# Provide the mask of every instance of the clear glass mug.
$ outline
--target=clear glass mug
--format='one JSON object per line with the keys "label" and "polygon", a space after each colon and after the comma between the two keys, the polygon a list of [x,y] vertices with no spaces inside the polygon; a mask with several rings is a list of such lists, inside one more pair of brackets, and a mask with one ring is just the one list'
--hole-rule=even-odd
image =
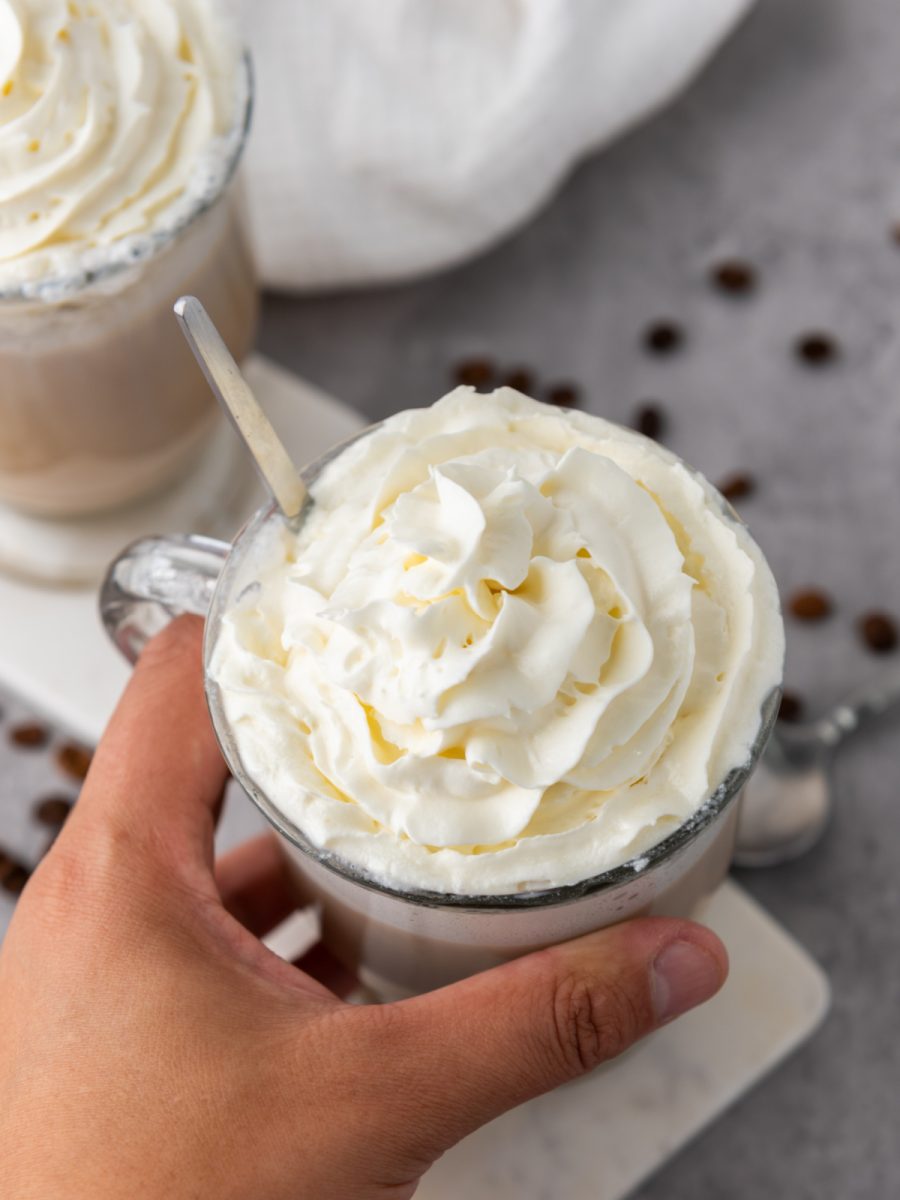
{"label": "clear glass mug", "polygon": [[238,111],[232,129],[222,139],[221,156],[207,189],[176,215],[171,227],[133,242],[133,259],[110,258],[65,279],[41,279],[0,294],[0,503],[43,517],[70,517],[103,511],[152,493],[185,471],[203,448],[220,413],[171,315],[173,302],[185,292],[201,297],[238,361],[252,348],[257,320],[258,292],[233,178],[247,138],[252,107],[252,75],[247,55],[238,64]]}
{"label": "clear glass mug", "polygon": [[[312,844],[259,787],[245,770],[215,682],[206,674],[206,695],[217,738],[233,775],[280,835],[297,880],[299,897],[320,907],[323,941],[336,956],[384,999],[433,989],[531,951],[643,914],[691,916],[723,880],[732,859],[742,787],[766,745],[777,711],[781,692],[776,687],[763,704],[759,731],[747,762],[731,772],[693,816],[637,859],[575,884],[538,892],[483,896],[462,896],[389,887],[365,876],[359,868]],[[271,505],[258,510],[230,544],[194,535],[147,538],[130,545],[111,565],[100,592],[101,615],[109,636],[132,663],[148,639],[179,613],[190,612],[205,616],[204,661],[208,665],[222,619],[252,583],[244,561],[264,523],[281,518]],[[309,487],[327,463],[351,443],[344,443],[302,472]]]}

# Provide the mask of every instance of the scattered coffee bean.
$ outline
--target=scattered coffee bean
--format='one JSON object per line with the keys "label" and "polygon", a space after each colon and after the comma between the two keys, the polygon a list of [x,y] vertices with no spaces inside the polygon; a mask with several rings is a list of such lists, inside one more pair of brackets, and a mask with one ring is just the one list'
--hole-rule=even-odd
{"label": "scattered coffee bean", "polygon": [[897,647],[898,641],[898,625],[894,618],[884,612],[871,612],[863,615],[859,620],[858,627],[861,637],[869,649],[876,653],[889,653]]}
{"label": "scattered coffee bean", "polygon": [[86,777],[92,758],[92,752],[76,743],[69,742],[60,746],[55,755],[57,765],[62,772],[79,781]]}
{"label": "scattered coffee bean", "polygon": [[29,749],[38,749],[44,747],[50,739],[50,731],[44,726],[37,722],[23,722],[10,729],[9,738],[16,746]]}
{"label": "scattered coffee bean", "polygon": [[50,795],[36,802],[33,809],[35,819],[46,826],[55,827],[61,827],[68,817],[73,806],[73,801],[68,796],[60,795]]}
{"label": "scattered coffee bean", "polygon": [[723,261],[713,266],[709,276],[713,285],[721,291],[733,295],[746,295],[755,289],[757,282],[757,278],[755,270],[751,264],[737,259]]}
{"label": "scattered coffee bean", "polygon": [[729,501],[745,498],[753,494],[756,489],[756,481],[753,476],[745,472],[736,472],[722,480],[717,487],[720,493]]}
{"label": "scattered coffee bean", "polygon": [[778,720],[790,723],[801,721],[804,711],[804,703],[801,697],[795,693],[787,692],[783,693],[778,714]]}
{"label": "scattered coffee bean", "polygon": [[459,362],[454,372],[457,383],[484,389],[491,387],[495,378],[495,366],[491,361],[485,358],[473,358]]}
{"label": "scattered coffee bean", "polygon": [[789,603],[789,608],[792,615],[801,620],[810,622],[823,620],[832,613],[833,607],[830,597],[821,589],[813,588],[800,589],[791,596]]}
{"label": "scattered coffee bean", "polygon": [[650,325],[643,334],[643,343],[646,350],[656,355],[663,356],[673,354],[682,348],[685,340],[685,335],[683,329],[673,321],[661,320]]}
{"label": "scattered coffee bean", "polygon": [[892,226],[890,233],[891,238],[896,244],[900,245],[900,221]]}
{"label": "scattered coffee bean", "polygon": [[659,405],[652,403],[647,403],[638,408],[634,422],[634,427],[641,433],[655,440],[659,440],[665,430],[666,422],[664,412]]}
{"label": "scattered coffee bean", "polygon": [[533,395],[535,391],[535,379],[533,373],[527,368],[521,367],[510,370],[504,381],[505,386],[512,388],[527,395]]}
{"label": "scattered coffee bean", "polygon": [[30,873],[26,867],[7,851],[0,849],[0,887],[11,894],[19,894],[27,881]]}
{"label": "scattered coffee bean", "polygon": [[15,864],[12,868],[0,881],[0,885],[8,894],[18,896],[23,890],[30,877],[30,871],[25,867],[19,864]]}
{"label": "scattered coffee bean", "polygon": [[830,334],[822,332],[812,332],[799,336],[795,343],[795,352],[798,358],[809,366],[824,366],[834,361],[840,355],[839,347],[836,341]]}
{"label": "scattered coffee bean", "polygon": [[547,394],[547,402],[556,406],[572,408],[577,407],[580,401],[580,393],[576,385],[569,383],[560,383],[549,388]]}

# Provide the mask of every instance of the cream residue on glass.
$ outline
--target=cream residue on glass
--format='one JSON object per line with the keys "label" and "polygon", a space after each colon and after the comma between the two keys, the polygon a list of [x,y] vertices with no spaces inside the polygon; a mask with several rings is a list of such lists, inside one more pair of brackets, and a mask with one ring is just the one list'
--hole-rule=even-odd
{"label": "cream residue on glass", "polygon": [[[0,290],[73,271],[79,259],[123,242],[152,232],[186,193],[196,201],[229,159],[217,144],[234,123],[240,99],[236,92],[238,44],[234,31],[210,0],[0,0]],[[142,248],[132,245],[133,258]]]}
{"label": "cream residue on glass", "polygon": [[549,408],[506,388],[486,397],[461,387],[430,408],[399,413],[339,455],[312,486],[313,509],[298,534],[272,519],[245,567],[248,588],[223,621],[210,664],[245,769],[271,801],[315,843],[389,886],[481,895],[572,884],[638,856],[696,811],[730,770],[745,763],[759,729],[761,705],[782,674],[783,638],[776,587],[760,550],[706,481],[654,442],[596,417]]}

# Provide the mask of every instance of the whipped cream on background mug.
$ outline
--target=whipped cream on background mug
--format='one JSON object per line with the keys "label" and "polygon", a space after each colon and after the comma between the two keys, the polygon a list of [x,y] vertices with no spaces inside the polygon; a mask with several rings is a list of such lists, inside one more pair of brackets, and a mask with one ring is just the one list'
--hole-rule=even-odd
{"label": "whipped cream on background mug", "polygon": [[213,0],[0,0],[0,377],[0,500],[39,515],[66,517],[110,508],[160,487],[194,460],[219,416],[171,317],[171,305],[180,293],[190,292],[203,298],[235,355],[243,357],[252,342],[256,311],[254,272],[233,194],[225,192],[244,144],[250,105],[249,69],[232,24]]}
{"label": "whipped cream on background mug", "polygon": [[168,207],[205,184],[197,164],[234,123],[239,49],[233,31],[226,30],[208,0],[19,0],[0,0],[0,290],[13,283],[77,272],[81,255],[172,220]]}
{"label": "whipped cream on background mug", "polygon": [[[309,512],[296,530],[272,514],[258,514],[240,537],[216,592],[207,633],[208,691],[222,746],[240,780],[292,842],[304,888],[323,903],[326,935],[345,959],[369,969],[382,990],[430,987],[505,956],[645,910],[687,911],[727,870],[737,813],[733,799],[768,734],[781,677],[783,637],[776,586],[759,548],[713,487],[669,452],[640,435],[593,416],[551,408],[505,388],[488,397],[461,387],[432,407],[396,414],[311,470]],[[122,562],[135,564],[135,550],[112,570],[105,589],[107,624],[124,648],[138,649]]]}

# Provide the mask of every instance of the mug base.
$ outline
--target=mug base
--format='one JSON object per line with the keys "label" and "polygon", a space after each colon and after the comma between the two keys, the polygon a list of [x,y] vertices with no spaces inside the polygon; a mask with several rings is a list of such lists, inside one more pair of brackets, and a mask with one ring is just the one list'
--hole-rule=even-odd
{"label": "mug base", "polygon": [[102,514],[56,519],[30,515],[0,504],[0,572],[49,585],[78,586],[95,585],[102,577],[110,560],[126,545],[151,529],[158,532],[191,528],[205,535],[229,539],[251,503],[256,479],[251,464],[232,429],[223,421],[217,421],[205,448],[180,479],[148,497]]}

